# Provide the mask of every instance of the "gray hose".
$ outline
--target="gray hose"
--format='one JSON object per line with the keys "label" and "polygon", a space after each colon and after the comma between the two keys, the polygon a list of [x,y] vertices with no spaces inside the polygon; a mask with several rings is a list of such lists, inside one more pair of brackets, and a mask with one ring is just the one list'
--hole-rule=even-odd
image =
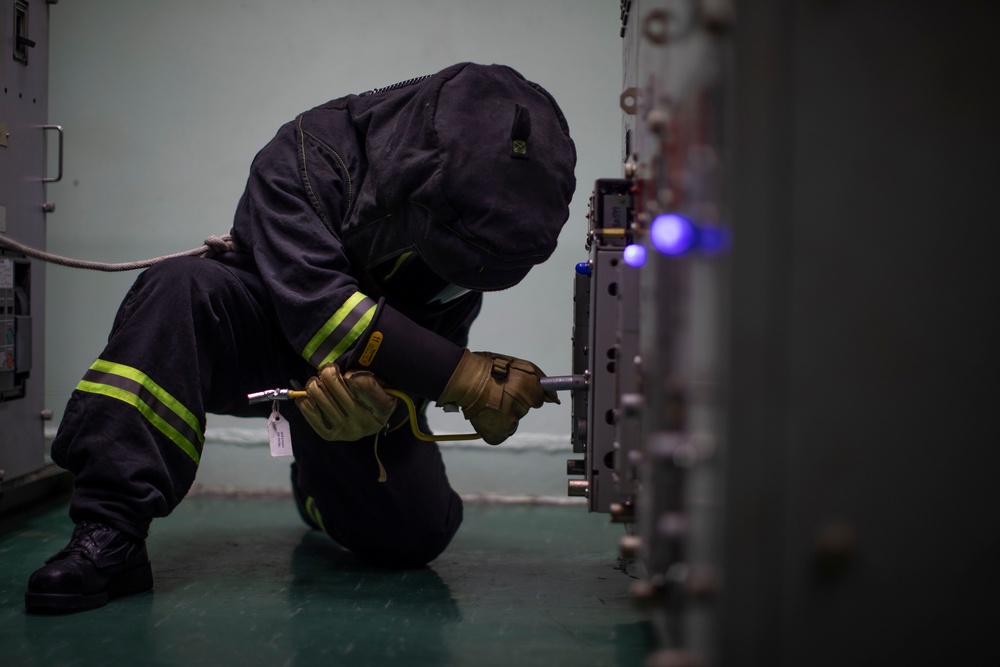
{"label": "gray hose", "polygon": [[21,253],[26,256],[43,261],[73,268],[110,272],[118,272],[144,269],[167,259],[190,256],[208,256],[233,250],[234,246],[231,236],[208,236],[201,247],[182,252],[144,260],[121,263],[108,263],[68,258],[42,251],[22,244],[0,233],[0,245]]}

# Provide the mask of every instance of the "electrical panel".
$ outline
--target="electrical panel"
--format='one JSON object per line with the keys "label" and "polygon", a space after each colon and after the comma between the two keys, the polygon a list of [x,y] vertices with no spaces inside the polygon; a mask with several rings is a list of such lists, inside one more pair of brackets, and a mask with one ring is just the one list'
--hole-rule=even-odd
{"label": "electrical panel", "polygon": [[[0,53],[0,235],[35,248],[45,248],[46,213],[54,207],[46,202],[45,184],[56,179],[48,175],[47,141],[55,127],[48,125],[48,20],[50,3],[42,0],[0,0],[0,33],[3,47]],[[44,309],[45,273],[42,264],[0,245],[0,485],[0,492],[21,486],[47,467],[43,427],[47,412],[44,407]]]}
{"label": "electrical panel", "polygon": [[731,223],[722,191],[727,34],[723,27],[733,16],[731,2],[694,3],[670,0],[621,2],[624,86],[619,99],[623,115],[623,177],[597,179],[591,195],[586,239],[587,261],[578,264],[574,296],[573,375],[586,381],[572,393],[571,443],[578,457],[568,461],[569,495],[585,497],[589,511],[605,513],[628,528],[619,545],[622,557],[639,561],[643,573],[631,590],[637,602],[648,608],[660,641],[680,659],[713,659],[717,645],[722,518],[720,454],[724,422],[722,379],[725,293]]}
{"label": "electrical panel", "polygon": [[761,0],[738,4],[730,0],[621,0],[618,33],[623,40],[622,179],[601,179],[593,187],[587,257],[576,278],[573,372],[587,381],[573,396],[572,446],[570,493],[629,526],[620,551],[639,565],[631,593],[652,622],[660,646],[647,665],[998,664],[997,649],[990,641],[1000,548],[996,503],[996,307],[995,157],[1000,137],[995,118],[996,7],[939,2],[927,13],[896,3]]}
{"label": "electrical panel", "polygon": [[595,184],[589,207],[589,228],[585,246],[589,259],[577,265],[574,298],[573,356],[575,377],[586,377],[586,390],[574,391],[572,400],[573,450],[585,458],[569,460],[567,474],[584,476],[569,480],[569,495],[587,498],[589,511],[612,513],[616,518],[626,522],[633,503],[634,457],[631,452],[638,435],[633,413],[622,406],[622,396],[626,402],[636,393],[638,346],[638,270],[624,259],[623,252],[632,239],[634,218],[632,182],[626,179],[600,179]]}
{"label": "electrical panel", "polygon": [[30,282],[31,264],[23,259],[5,256],[0,256],[0,402],[25,397],[27,379],[30,375],[32,363],[32,322],[30,308]]}

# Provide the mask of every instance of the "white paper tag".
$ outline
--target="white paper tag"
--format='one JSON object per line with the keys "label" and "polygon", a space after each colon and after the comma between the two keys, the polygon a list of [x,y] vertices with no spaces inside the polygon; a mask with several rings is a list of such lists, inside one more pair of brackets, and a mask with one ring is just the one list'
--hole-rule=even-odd
{"label": "white paper tag", "polygon": [[274,401],[272,407],[272,411],[268,421],[268,432],[271,457],[291,456],[293,454],[289,423],[280,415],[278,407],[278,401]]}

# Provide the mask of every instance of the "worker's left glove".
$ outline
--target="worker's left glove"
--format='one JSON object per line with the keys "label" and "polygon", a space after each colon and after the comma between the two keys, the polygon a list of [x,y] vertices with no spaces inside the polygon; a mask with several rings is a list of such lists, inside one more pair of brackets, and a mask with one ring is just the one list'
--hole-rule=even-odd
{"label": "worker's left glove", "polygon": [[531,408],[541,407],[544,402],[560,403],[557,394],[542,388],[540,381],[545,375],[534,363],[513,357],[487,352],[472,352],[464,349],[463,356],[438,400],[439,405],[458,404],[478,434],[490,445],[500,444],[516,431],[519,421]]}
{"label": "worker's left glove", "polygon": [[296,405],[315,432],[327,441],[354,441],[376,433],[383,429],[395,409],[397,399],[388,394],[374,375],[367,371],[353,371],[343,374],[335,363],[322,367],[317,376],[309,379],[305,390],[308,396],[296,399]]}

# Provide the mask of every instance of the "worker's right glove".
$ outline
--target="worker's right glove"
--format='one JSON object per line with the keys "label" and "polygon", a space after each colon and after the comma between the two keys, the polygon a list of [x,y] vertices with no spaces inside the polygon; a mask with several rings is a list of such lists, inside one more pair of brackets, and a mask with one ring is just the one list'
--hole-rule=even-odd
{"label": "worker's right glove", "polygon": [[397,399],[387,393],[374,375],[367,371],[350,371],[343,375],[336,364],[329,364],[320,369],[319,374],[308,381],[305,390],[308,396],[296,399],[296,404],[307,421],[317,434],[329,441],[355,441],[378,432],[384,427],[395,409]]}
{"label": "worker's right glove", "polygon": [[542,390],[540,379],[546,376],[534,363],[512,357],[486,352],[472,352],[466,350],[437,402],[442,405],[455,404],[459,405],[477,433],[490,445],[500,444],[516,431],[519,420],[532,408],[538,408],[545,402],[560,403],[555,392]]}

